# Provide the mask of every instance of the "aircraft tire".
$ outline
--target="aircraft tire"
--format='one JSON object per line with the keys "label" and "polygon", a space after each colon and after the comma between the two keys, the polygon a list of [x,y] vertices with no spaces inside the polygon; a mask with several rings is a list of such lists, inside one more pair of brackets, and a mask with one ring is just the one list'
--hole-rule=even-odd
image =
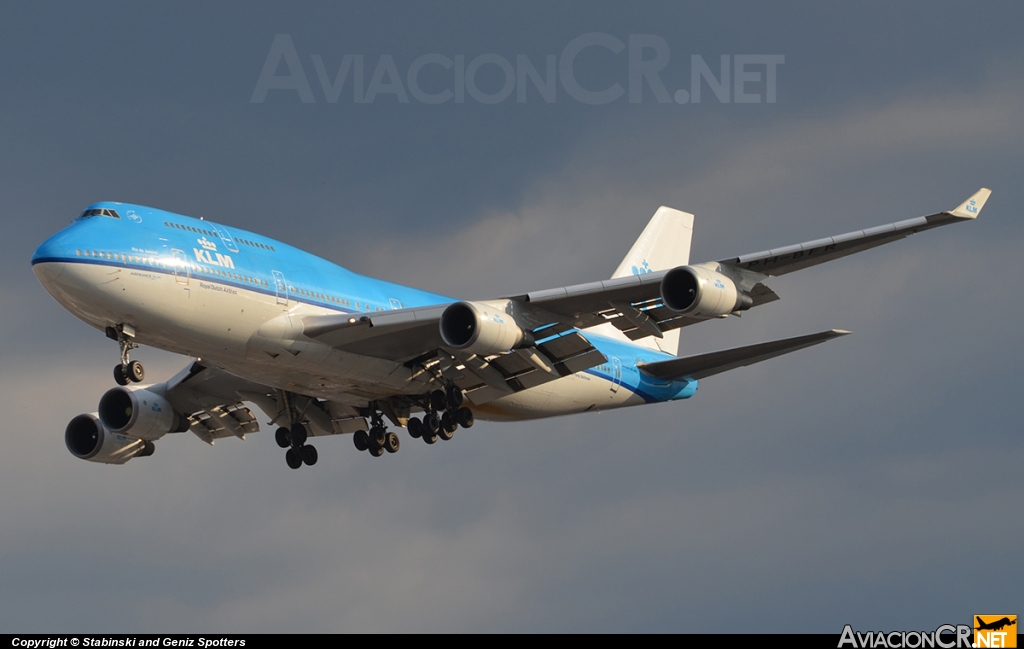
{"label": "aircraft tire", "polygon": [[453,385],[448,388],[446,396],[447,396],[448,411],[456,411],[463,405],[464,397],[462,390]]}
{"label": "aircraft tire", "polygon": [[359,452],[368,450],[369,446],[369,437],[366,431],[359,430],[354,433],[353,440],[355,446]]}
{"label": "aircraft tire", "polygon": [[428,431],[424,431],[422,435],[423,441],[428,444],[433,444],[437,441],[438,437],[438,433]]}
{"label": "aircraft tire", "polygon": [[311,466],[315,465],[318,459],[318,453],[315,447],[311,445],[305,445],[301,447],[301,459],[307,466]]}
{"label": "aircraft tire", "polygon": [[436,435],[440,427],[439,417],[435,413],[427,413],[423,419],[424,428],[423,433],[429,432]]}
{"label": "aircraft tire", "polygon": [[410,418],[407,424],[407,429],[410,436],[415,439],[420,437],[422,433],[423,427],[422,421],[418,418]]}
{"label": "aircraft tire", "polygon": [[368,449],[370,454],[374,457],[381,457],[384,453],[384,448],[372,442]]}
{"label": "aircraft tire", "polygon": [[145,372],[142,363],[136,360],[137,361],[131,361],[127,366],[125,373],[131,382],[139,383],[143,381],[145,377]]}
{"label": "aircraft tire", "polygon": [[474,416],[472,411],[466,407],[461,407],[456,413],[456,418],[460,426],[467,429],[472,427],[474,423]]}
{"label": "aircraft tire", "polygon": [[126,386],[130,381],[125,370],[124,366],[122,364],[118,364],[114,369],[113,374],[115,382],[122,386]]}
{"label": "aircraft tire", "polygon": [[388,432],[385,436],[385,440],[384,449],[389,453],[396,453],[400,447],[400,438],[393,432]]}
{"label": "aircraft tire", "polygon": [[379,446],[383,446],[386,438],[386,430],[380,426],[375,426],[370,429],[369,436],[372,442]]}
{"label": "aircraft tire", "polygon": [[440,390],[435,390],[430,393],[430,402],[435,411],[444,411],[447,406],[447,398],[444,392]]}
{"label": "aircraft tire", "polygon": [[450,440],[453,436],[458,427],[455,417],[449,412],[445,412],[442,416],[440,429],[438,432],[439,438],[443,440]]}
{"label": "aircraft tire", "polygon": [[293,425],[290,430],[290,435],[292,443],[296,446],[301,446],[306,442],[308,435],[305,427],[300,423]]}
{"label": "aircraft tire", "polygon": [[289,467],[293,469],[297,469],[301,467],[303,462],[299,455],[290,447],[286,453],[286,461]]}
{"label": "aircraft tire", "polygon": [[283,448],[287,448],[291,445],[289,429],[280,426],[275,433],[275,440],[279,447]]}

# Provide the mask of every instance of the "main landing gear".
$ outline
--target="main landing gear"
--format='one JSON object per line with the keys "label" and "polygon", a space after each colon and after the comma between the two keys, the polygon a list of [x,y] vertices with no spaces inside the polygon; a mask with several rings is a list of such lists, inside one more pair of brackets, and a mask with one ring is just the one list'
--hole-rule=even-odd
{"label": "main landing gear", "polygon": [[400,447],[400,440],[396,434],[387,430],[380,412],[375,412],[371,416],[371,427],[369,432],[361,430],[355,432],[353,439],[355,447],[360,451],[368,451],[373,457],[381,457],[385,452],[396,453]]}
{"label": "main landing gear", "polygon": [[[464,399],[462,391],[454,385],[450,385],[445,391],[437,390],[430,393],[427,398],[427,404],[423,418],[411,418],[408,423],[409,434],[414,438],[421,438],[426,444],[434,444],[438,439],[447,440],[452,439],[458,427],[468,428],[472,427],[474,420],[472,411],[468,408],[462,406]],[[439,417],[437,411],[444,411]]]}
{"label": "main landing gear", "polygon": [[315,465],[318,459],[318,453],[315,447],[306,443],[307,437],[306,427],[301,423],[293,423],[290,428],[282,427],[278,428],[275,434],[275,440],[281,448],[287,448],[286,461],[289,467],[293,469],[298,469],[304,464],[311,466]]}
{"label": "main landing gear", "polygon": [[132,382],[142,382],[146,376],[142,363],[138,361],[130,361],[129,354],[132,349],[138,348],[138,344],[134,342],[135,328],[125,324],[120,324],[115,327],[106,327],[106,335],[110,338],[116,340],[119,344],[121,356],[121,363],[115,366],[113,373],[115,381],[120,385],[124,386]]}

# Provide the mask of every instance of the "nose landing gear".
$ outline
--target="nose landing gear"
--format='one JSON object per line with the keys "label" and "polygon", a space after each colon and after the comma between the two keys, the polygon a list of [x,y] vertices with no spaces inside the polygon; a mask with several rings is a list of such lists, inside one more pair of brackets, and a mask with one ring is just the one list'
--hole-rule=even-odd
{"label": "nose landing gear", "polygon": [[125,386],[132,382],[142,382],[146,376],[142,363],[138,361],[130,361],[129,354],[132,349],[138,348],[138,344],[134,342],[135,331],[133,326],[121,323],[114,327],[106,327],[106,335],[110,338],[116,340],[120,346],[121,363],[115,366],[113,373],[115,381],[120,385]]}

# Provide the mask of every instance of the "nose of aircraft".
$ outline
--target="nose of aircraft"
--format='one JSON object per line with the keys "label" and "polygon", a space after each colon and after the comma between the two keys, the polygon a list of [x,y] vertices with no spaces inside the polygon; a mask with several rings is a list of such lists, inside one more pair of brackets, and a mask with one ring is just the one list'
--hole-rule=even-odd
{"label": "nose of aircraft", "polygon": [[59,277],[64,270],[65,250],[61,242],[61,234],[57,234],[44,241],[36,250],[32,257],[31,263],[34,272],[41,283],[48,287]]}

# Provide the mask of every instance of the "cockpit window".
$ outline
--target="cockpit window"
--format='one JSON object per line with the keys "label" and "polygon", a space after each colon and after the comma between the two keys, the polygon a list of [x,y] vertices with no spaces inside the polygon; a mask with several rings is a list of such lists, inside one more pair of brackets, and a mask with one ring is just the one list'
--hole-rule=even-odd
{"label": "cockpit window", "polygon": [[86,218],[96,216],[103,216],[113,218],[121,218],[115,210],[109,209],[94,209],[86,209],[80,216],[79,218]]}

